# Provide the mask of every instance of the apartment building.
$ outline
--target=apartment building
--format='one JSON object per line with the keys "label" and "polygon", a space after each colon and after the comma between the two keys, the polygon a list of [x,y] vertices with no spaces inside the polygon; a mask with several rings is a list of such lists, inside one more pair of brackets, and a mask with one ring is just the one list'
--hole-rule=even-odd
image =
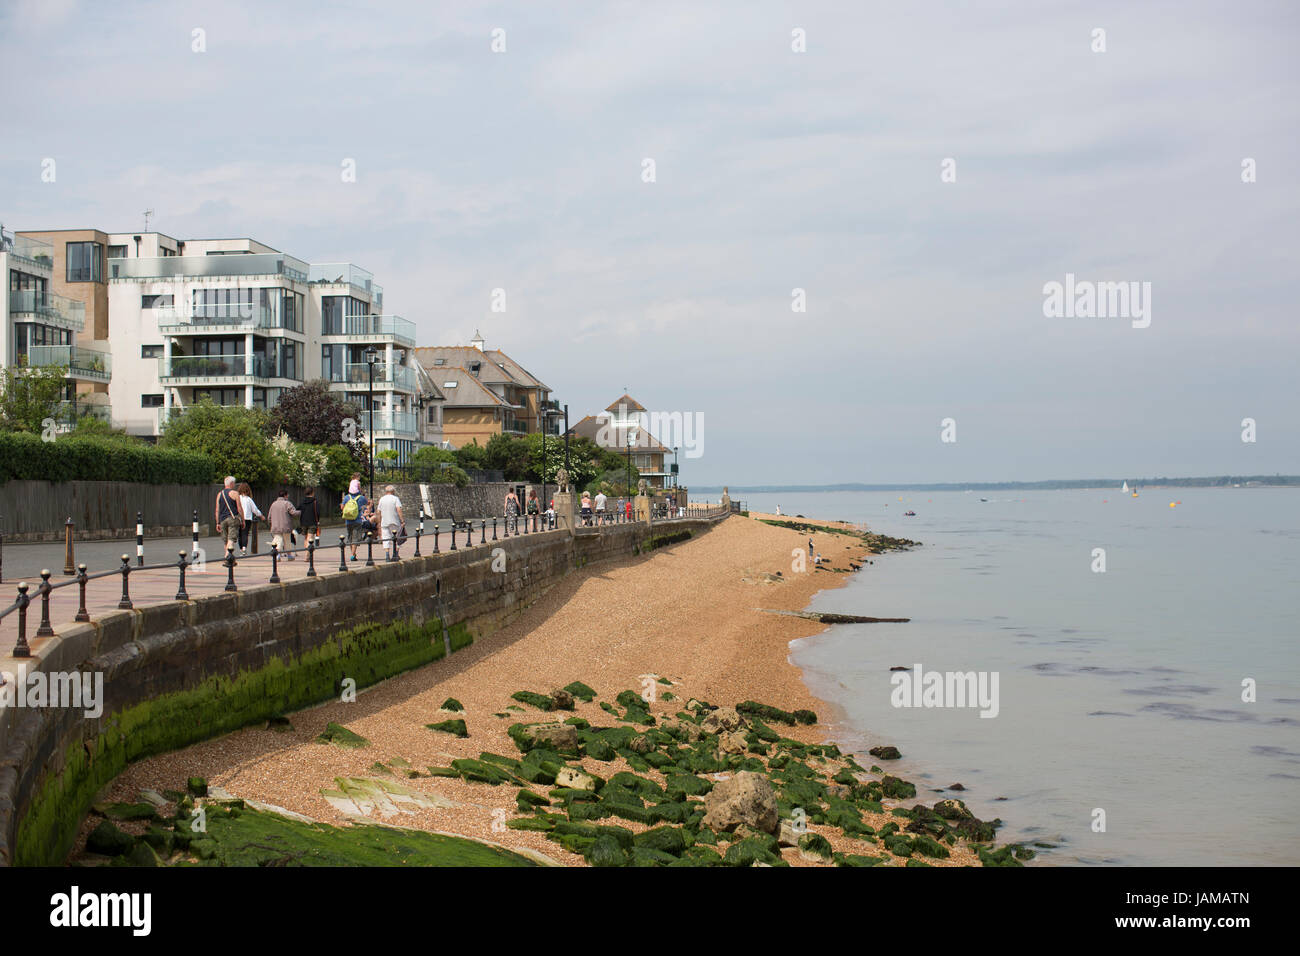
{"label": "apartment building", "polygon": [[[62,430],[70,428],[78,416],[92,414],[105,419],[111,418],[108,389],[112,374],[111,356],[86,336],[86,299],[95,300],[94,290],[82,289],[81,297],[71,297],[56,291],[79,279],[64,278],[61,246],[26,235],[10,235],[0,226],[0,273],[3,277],[3,287],[0,291],[0,321],[3,327],[0,361],[8,367],[60,366],[66,368],[63,400],[56,416],[57,427]],[[68,276],[92,275],[94,259],[84,260],[77,249],[78,268],[66,270]]]}
{"label": "apartment building", "polygon": [[311,264],[251,238],[180,240],[157,232],[105,233],[95,229],[20,233],[16,240],[47,244],[51,250],[51,276],[66,283],[90,318],[96,347],[111,345],[117,373],[99,384],[112,404],[112,421],[143,437],[157,436],[171,415],[206,397],[221,405],[272,408],[285,390],[313,378],[325,378],[333,391],[361,410],[360,426],[369,432],[372,421],[376,448],[396,450],[401,461],[421,443],[441,440],[440,394],[414,358],[415,324],[383,311],[383,290],[370,272],[350,263]]}
{"label": "apartment building", "polygon": [[495,434],[521,435],[543,432],[560,435],[559,421],[564,415],[557,402],[550,398],[551,389],[503,351],[486,349],[483,337],[477,330],[469,346],[420,347],[415,350],[418,362],[443,395],[442,415],[444,439],[454,448],[475,442],[483,446]]}
{"label": "apartment building", "polygon": [[666,457],[675,451],[660,442],[646,426],[647,409],[628,394],[624,394],[598,415],[586,416],[570,428],[569,435],[586,438],[606,449],[630,455],[632,464],[653,489],[663,489],[671,483],[672,473],[666,466]]}

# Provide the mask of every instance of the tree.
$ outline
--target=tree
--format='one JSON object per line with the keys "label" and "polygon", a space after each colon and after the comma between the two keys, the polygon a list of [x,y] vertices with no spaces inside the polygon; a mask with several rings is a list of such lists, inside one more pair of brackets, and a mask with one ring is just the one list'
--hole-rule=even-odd
{"label": "tree", "polygon": [[7,367],[3,368],[3,392],[0,396],[0,420],[6,428],[15,431],[42,432],[46,418],[54,418],[65,389],[67,368],[59,366],[38,366],[15,369]]}
{"label": "tree", "polygon": [[265,487],[281,478],[274,449],[265,436],[267,425],[267,414],[257,409],[247,409],[241,406],[219,406],[205,399],[169,419],[159,440],[159,445],[202,453],[211,459],[216,467],[215,481],[228,474],[254,485]]}
{"label": "tree", "polygon": [[478,445],[476,439],[469,444],[455,450],[455,455],[458,465],[463,468],[481,470],[486,468],[486,449],[482,446]]}
{"label": "tree", "polygon": [[522,438],[502,433],[492,436],[489,440],[485,449],[484,459],[487,468],[502,471],[506,481],[530,480],[529,448]]}
{"label": "tree", "polygon": [[[365,443],[365,429],[366,419],[356,407],[340,399],[336,393],[332,393],[326,380],[316,379],[282,392],[278,403],[269,416],[270,433],[284,432],[295,442],[326,446],[337,444],[349,445],[357,462],[362,460]],[[351,428],[346,424],[352,422]]]}

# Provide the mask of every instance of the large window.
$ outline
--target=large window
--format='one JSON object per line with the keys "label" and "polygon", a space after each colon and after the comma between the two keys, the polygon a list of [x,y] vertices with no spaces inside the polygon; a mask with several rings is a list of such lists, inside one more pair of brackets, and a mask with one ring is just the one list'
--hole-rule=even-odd
{"label": "large window", "polygon": [[67,272],[67,281],[72,282],[90,281],[99,282],[103,281],[103,245],[95,242],[71,242],[66,244]]}
{"label": "large window", "polygon": [[128,251],[128,247],[125,245],[110,245],[108,248],[108,258],[123,258],[127,257]]}
{"label": "large window", "polygon": [[164,404],[164,396],[160,393],[142,394],[141,399],[141,408],[161,408]]}
{"label": "large window", "polygon": [[141,359],[151,359],[162,358],[164,355],[164,346],[160,344],[155,345],[141,345]]}
{"label": "large window", "polygon": [[321,335],[362,334],[366,333],[366,323],[360,319],[369,314],[369,305],[350,296],[323,296],[322,301],[322,322]]}

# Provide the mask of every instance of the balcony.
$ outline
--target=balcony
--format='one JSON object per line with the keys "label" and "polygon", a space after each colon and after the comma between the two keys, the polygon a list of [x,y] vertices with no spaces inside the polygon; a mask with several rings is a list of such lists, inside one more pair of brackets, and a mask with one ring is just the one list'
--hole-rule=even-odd
{"label": "balcony", "polygon": [[158,376],[163,385],[233,385],[250,384],[257,380],[265,381],[273,376],[274,368],[264,355],[250,355],[242,354],[211,356],[176,356],[159,359]]}
{"label": "balcony", "polygon": [[373,296],[375,286],[372,273],[349,263],[323,263],[321,264],[312,264],[309,269],[308,283],[337,284],[345,284],[367,296]]}
{"label": "balcony", "polygon": [[84,331],[85,321],[85,303],[53,293],[24,290],[9,292],[10,312],[15,321],[32,321],[56,328],[79,332]]}
{"label": "balcony", "polygon": [[[374,365],[373,382],[376,388],[415,391],[415,377],[414,370],[408,366],[390,365],[377,361]],[[343,375],[334,375],[331,379],[331,385],[349,391],[359,391],[368,388],[371,381],[368,363],[353,363],[345,366]]]}
{"label": "balcony", "polygon": [[10,255],[27,261],[42,269],[52,270],[54,248],[52,244],[36,239],[18,235],[13,238],[13,244],[10,250]]}
{"label": "balcony", "polygon": [[153,310],[161,334],[179,336],[203,334],[234,334],[282,329],[293,331],[299,331],[287,324],[274,307],[260,304],[240,303],[223,304],[205,304],[193,306],[188,315],[184,310],[164,307]]}
{"label": "balcony", "polygon": [[[418,415],[414,412],[391,409],[376,409],[374,413],[373,428],[375,438],[415,438],[418,425]],[[371,426],[370,412],[363,412],[359,425]]]}
{"label": "balcony", "polygon": [[60,366],[68,368],[66,378],[105,383],[111,381],[111,357],[109,353],[101,352],[70,345],[55,345],[53,346],[32,346],[28,348],[28,365],[34,367]]}
{"label": "balcony", "polygon": [[205,256],[181,256],[150,258],[112,258],[107,260],[110,279],[204,278],[213,277],[281,275],[299,282],[307,281],[309,267],[307,263],[282,253],[257,253]]}
{"label": "balcony", "polygon": [[84,402],[63,401],[58,403],[54,416],[56,423],[60,426],[74,427],[80,419],[90,417],[111,424],[111,406],[107,404],[91,404]]}
{"label": "balcony", "polygon": [[391,343],[414,348],[416,331],[414,323],[394,315],[365,315],[344,317],[341,321],[322,324],[322,342],[327,343],[343,343],[360,344],[372,342],[383,344]]}

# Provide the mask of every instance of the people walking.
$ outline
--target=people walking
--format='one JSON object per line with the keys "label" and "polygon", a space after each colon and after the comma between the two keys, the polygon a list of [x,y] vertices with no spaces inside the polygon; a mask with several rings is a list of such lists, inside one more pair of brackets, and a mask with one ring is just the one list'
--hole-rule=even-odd
{"label": "people walking", "polygon": [[605,524],[606,512],[607,497],[602,490],[598,490],[595,500],[595,507],[596,521],[597,525]]}
{"label": "people walking", "polygon": [[341,514],[344,519],[346,538],[351,548],[351,560],[356,562],[358,546],[364,541],[366,532],[365,519],[370,502],[361,491],[359,475],[354,474],[347,493],[342,496],[341,505]]}
{"label": "people walking", "polygon": [[272,546],[287,560],[294,560],[295,556],[286,549],[286,541],[293,529],[293,518],[300,514],[288,498],[288,488],[280,488],[277,499],[268,510],[268,517],[272,538]]}
{"label": "people walking", "polygon": [[592,523],[592,502],[589,491],[584,491],[581,496],[580,507],[581,523],[585,526],[590,526]]}
{"label": "people walking", "polygon": [[540,503],[536,491],[530,489],[526,505],[528,520],[531,524],[531,529],[534,533],[539,530],[540,510]]}
{"label": "people walking", "polygon": [[243,511],[238,492],[235,487],[236,479],[232,476],[228,476],[224,479],[223,488],[216,500],[214,510],[215,523],[224,541],[226,551],[233,551],[238,544],[241,530],[244,524]]}
{"label": "people walking", "polygon": [[386,556],[390,553],[394,559],[398,556],[399,533],[404,521],[401,505],[394,486],[390,484],[385,487],[385,494],[379,499],[377,507],[383,545]]}
{"label": "people walking", "polygon": [[[265,517],[252,498],[252,490],[248,483],[240,483],[237,488],[240,500],[243,520],[239,533],[239,540],[240,557],[246,556],[249,536],[256,537],[256,521]],[[256,552],[256,540],[254,540],[254,549]]]}
{"label": "people walking", "polygon": [[511,487],[505,497],[503,506],[505,515],[507,532],[509,533],[513,525],[513,533],[518,534],[518,522],[517,518],[520,510],[520,504],[514,488]]}
{"label": "people walking", "polygon": [[315,489],[310,487],[305,490],[303,501],[297,506],[298,512],[301,516],[300,521],[301,527],[304,533],[304,545],[309,547],[314,540],[319,547],[319,528],[320,516],[319,503],[315,496]]}

